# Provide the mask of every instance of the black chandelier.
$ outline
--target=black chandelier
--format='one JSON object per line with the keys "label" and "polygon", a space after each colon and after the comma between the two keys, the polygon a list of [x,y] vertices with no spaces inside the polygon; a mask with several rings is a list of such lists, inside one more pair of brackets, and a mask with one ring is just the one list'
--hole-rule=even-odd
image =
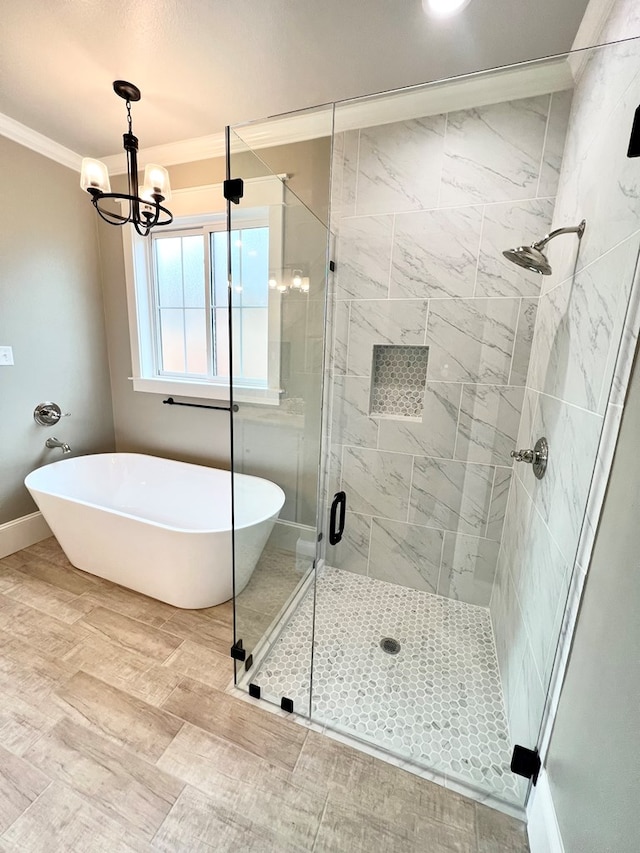
{"label": "black chandelier", "polygon": [[[171,196],[168,172],[164,167],[149,163],[145,168],[143,188],[139,189],[137,157],[138,140],[132,131],[131,102],[140,101],[141,95],[139,88],[126,81],[118,80],[113,83],[113,88],[117,95],[126,101],[128,130],[123,136],[124,146],[127,156],[128,194],[111,192],[107,167],[100,161],[85,157],[82,162],[81,187],[90,194],[92,203],[102,219],[110,224],[120,226],[130,222],[140,236],[147,236],[153,227],[168,225],[173,221],[172,213],[160,203],[169,200]],[[104,207],[102,203],[106,198],[128,203],[128,214],[119,213]]]}

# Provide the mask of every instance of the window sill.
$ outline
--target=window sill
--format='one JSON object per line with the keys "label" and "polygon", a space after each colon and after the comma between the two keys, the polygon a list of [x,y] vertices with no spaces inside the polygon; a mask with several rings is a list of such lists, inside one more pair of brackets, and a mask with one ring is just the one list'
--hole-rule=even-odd
{"label": "window sill", "polygon": [[[160,377],[149,378],[131,377],[134,391],[139,392],[171,395],[203,399],[228,403],[230,399],[229,387],[225,385],[186,380],[165,379]],[[280,406],[280,391],[273,389],[250,387],[234,386],[233,393],[233,403],[242,403],[254,405]]]}

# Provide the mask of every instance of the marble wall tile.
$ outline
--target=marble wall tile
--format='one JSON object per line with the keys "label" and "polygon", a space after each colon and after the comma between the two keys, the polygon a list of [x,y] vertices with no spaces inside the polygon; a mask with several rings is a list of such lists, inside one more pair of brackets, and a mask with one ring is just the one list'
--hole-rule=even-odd
{"label": "marble wall tile", "polygon": [[433,380],[504,384],[508,381],[520,304],[518,299],[450,299],[446,300],[430,300],[426,342],[430,347],[428,379]]}
{"label": "marble wall tile", "polygon": [[554,204],[553,199],[546,198],[487,205],[484,210],[484,217],[475,296],[515,296],[534,297],[539,295],[541,286],[541,276],[511,263],[502,254],[504,250],[530,244],[540,239],[550,230]]}
{"label": "marble wall tile", "polygon": [[344,447],[342,480],[352,512],[381,516],[386,518],[406,521],[411,479],[412,457],[401,453],[392,453],[356,447]]}
{"label": "marble wall tile", "polygon": [[376,300],[360,301],[354,300],[351,304],[349,331],[348,374],[370,377],[374,344],[414,345],[423,345],[424,341],[428,302],[423,300]]}
{"label": "marble wall tile", "polygon": [[393,222],[393,216],[371,216],[341,219],[337,245],[336,295],[338,299],[363,299],[388,298]]}
{"label": "marble wall tile", "polygon": [[499,548],[499,542],[457,533],[445,532],[441,569],[438,587],[438,594],[477,605],[487,606],[490,602],[494,579]]}
{"label": "marble wall tile", "polygon": [[532,481],[533,489],[532,498],[566,560],[573,563],[583,518],[603,421],[602,417],[541,394],[534,426],[534,435],[546,436],[549,444],[549,462],[544,479]]}
{"label": "marble wall tile", "polygon": [[510,469],[496,467],[495,472],[489,514],[485,536],[500,543],[501,539],[512,476],[512,473]]}
{"label": "marble wall tile", "polygon": [[[596,121],[597,133],[591,145],[580,159],[565,164],[566,182],[563,188],[567,195],[572,194],[573,208],[578,219],[586,218],[587,225],[580,252],[580,265],[586,266],[638,231],[640,212],[640,175],[637,168],[637,161],[626,157],[628,134],[635,110],[640,102],[640,75],[639,73],[622,97],[608,120],[603,121],[600,111]],[[640,44],[636,48],[635,62],[640,61]],[[560,209],[572,210],[570,201]]]}
{"label": "marble wall tile", "polygon": [[479,535],[484,532],[488,518],[494,470],[492,466],[423,457],[415,457],[411,492],[409,521],[451,531]]}
{"label": "marble wall tile", "polygon": [[519,578],[526,560],[526,555],[532,543],[530,518],[533,511],[533,504],[519,477],[519,471],[515,471],[513,477],[509,493],[501,544],[505,562],[517,587],[519,583]]}
{"label": "marble wall tile", "polygon": [[360,131],[356,210],[358,214],[396,212],[431,208],[437,205],[444,144],[445,115],[438,115],[367,128]]}
{"label": "marble wall tile", "polygon": [[407,298],[439,296],[473,296],[482,222],[482,208],[478,206],[446,210],[436,210],[396,215],[395,223],[390,289],[389,293],[392,298]]}
{"label": "marble wall tile", "polygon": [[490,609],[496,644],[496,649],[504,696],[508,712],[511,699],[515,694],[522,666],[522,659],[528,649],[528,640],[515,588],[503,548],[498,557],[495,580],[490,605]]}
{"label": "marble wall tile", "polygon": [[505,696],[511,738],[513,742],[527,747],[531,749],[535,747],[542,717],[545,695],[536,667],[534,659],[528,646],[520,662],[520,672],[516,677],[512,691]]}
{"label": "marble wall tile", "polygon": [[351,303],[341,301],[336,303],[334,307],[333,326],[333,343],[330,356],[330,367],[335,374],[344,374],[347,370],[349,323],[349,319],[351,307]]}
{"label": "marble wall tile", "polygon": [[378,430],[378,421],[369,416],[370,400],[370,379],[361,377],[349,376],[334,376],[332,412],[333,416],[332,433],[333,441],[343,444],[371,447],[375,448],[377,444]]}
{"label": "marble wall tile", "polygon": [[573,96],[573,89],[552,93],[547,128],[541,171],[537,193],[538,197],[551,197],[556,195],[558,186]]}
{"label": "marble wall tile", "polygon": [[624,405],[628,383],[633,365],[638,339],[638,332],[640,328],[640,264],[636,263],[628,306],[622,325],[622,332],[619,345],[614,336],[608,356],[598,408],[598,413],[604,413],[608,405]]}
{"label": "marble wall tile", "polygon": [[541,298],[541,321],[539,334],[534,344],[536,370],[531,375],[540,390],[578,406],[594,411],[598,410],[611,348],[618,349],[640,241],[632,238],[576,274],[575,278],[560,285]]}
{"label": "marble wall tile", "polygon": [[548,529],[538,512],[534,510],[530,516],[530,527],[529,540],[532,545],[523,556],[523,565],[519,574],[517,592],[532,652],[538,672],[545,688],[547,675],[546,666],[550,649],[557,643],[558,635],[554,631],[559,603],[566,600],[569,578],[569,565],[554,542]]}
{"label": "marble wall tile", "polygon": [[368,575],[377,579],[433,593],[437,590],[443,540],[443,531],[375,517],[372,524],[371,546]]}
{"label": "marble wall tile", "polygon": [[535,325],[537,316],[539,299],[521,299],[520,309],[509,380],[509,384],[526,386],[535,330]]}
{"label": "marble wall tile", "polygon": [[536,194],[544,142],[550,95],[504,102],[448,114],[440,205],[444,206],[532,198]]}
{"label": "marble wall tile", "polygon": [[[351,571],[358,574],[366,575],[368,565],[371,522],[371,517],[347,511],[342,541],[337,546],[327,546],[327,563],[332,566]],[[351,495],[347,493],[347,508],[351,503]]]}
{"label": "marble wall tile", "polygon": [[420,423],[407,420],[381,418],[379,422],[378,447],[383,450],[412,453],[418,455],[452,458],[455,444],[462,386],[458,383],[428,382],[425,389],[423,415]]}
{"label": "marble wall tile", "polygon": [[525,388],[502,385],[463,385],[455,457],[461,460],[511,466],[510,452],[514,450],[520,419]]}
{"label": "marble wall tile", "polygon": [[331,222],[332,231],[343,216],[355,215],[356,183],[359,136],[359,130],[350,130],[334,134],[332,157],[332,175],[331,208],[330,216]]}

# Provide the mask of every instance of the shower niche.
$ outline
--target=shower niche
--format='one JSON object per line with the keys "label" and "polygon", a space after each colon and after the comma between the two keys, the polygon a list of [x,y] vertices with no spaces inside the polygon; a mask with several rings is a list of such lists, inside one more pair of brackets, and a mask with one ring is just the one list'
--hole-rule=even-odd
{"label": "shower niche", "polygon": [[[530,784],[509,769],[515,745],[544,752],[543,725],[565,611],[575,577],[576,554],[598,517],[583,525],[594,469],[608,470],[598,455],[603,425],[612,412],[619,417],[631,362],[624,342],[636,340],[638,320],[629,307],[639,246],[638,166],[619,145],[640,98],[640,40],[583,51],[574,83],[572,64],[563,56],[458,80],[343,103],[286,118],[280,129],[300,127],[300,146],[309,145],[308,127],[322,127],[326,169],[322,191],[300,199],[289,185],[279,211],[286,226],[282,263],[309,270],[310,291],[295,302],[272,290],[291,331],[291,395],[305,398],[304,413],[294,415],[305,439],[290,454],[304,457],[298,489],[306,524],[277,523],[262,581],[252,601],[236,601],[235,640],[244,640],[248,661],[236,668],[236,685],[278,705],[291,699],[295,712],[396,759],[440,783],[513,813],[522,813]],[[250,150],[274,130],[268,122],[233,129],[237,146],[229,152],[231,177],[269,172],[270,149]],[[542,435],[553,449],[541,486],[531,465],[514,464],[513,451],[532,447]],[[332,499],[342,491],[347,498],[343,540],[332,546],[327,535]],[[274,429],[284,412],[264,407],[253,425]],[[296,550],[308,558],[285,584],[286,562]],[[619,77],[630,91],[610,93],[602,81]],[[398,654],[386,654],[380,643],[387,637],[398,641]],[[235,559],[241,559],[244,532],[237,530]],[[601,71],[625,65],[628,77]],[[242,202],[231,216],[241,222]],[[517,264],[508,247],[519,246]],[[569,232],[580,239],[554,240]]]}
{"label": "shower niche", "polygon": [[372,376],[370,403],[370,415],[382,417],[421,420],[423,414],[428,362],[428,346],[415,346],[373,345]]}

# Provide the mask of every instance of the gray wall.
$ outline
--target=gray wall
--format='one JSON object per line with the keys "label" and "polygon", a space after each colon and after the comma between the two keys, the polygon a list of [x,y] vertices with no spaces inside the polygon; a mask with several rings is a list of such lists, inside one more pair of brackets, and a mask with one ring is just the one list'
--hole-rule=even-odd
{"label": "gray wall", "polygon": [[[37,509],[23,484],[24,476],[36,467],[61,458],[61,451],[44,449],[45,439],[53,434],[71,445],[74,455],[114,449],[114,441],[96,232],[95,213],[79,186],[79,174],[0,136],[0,344],[13,346],[15,367],[0,367],[0,523],[16,519]],[[31,413],[38,402],[53,400],[73,415],[52,429],[35,425]]]}
{"label": "gray wall", "polygon": [[605,504],[579,616],[574,642],[547,760],[550,785],[566,853],[632,853],[640,848],[638,813],[640,730],[640,587],[640,467],[636,453],[640,429],[640,365],[636,361]]}

